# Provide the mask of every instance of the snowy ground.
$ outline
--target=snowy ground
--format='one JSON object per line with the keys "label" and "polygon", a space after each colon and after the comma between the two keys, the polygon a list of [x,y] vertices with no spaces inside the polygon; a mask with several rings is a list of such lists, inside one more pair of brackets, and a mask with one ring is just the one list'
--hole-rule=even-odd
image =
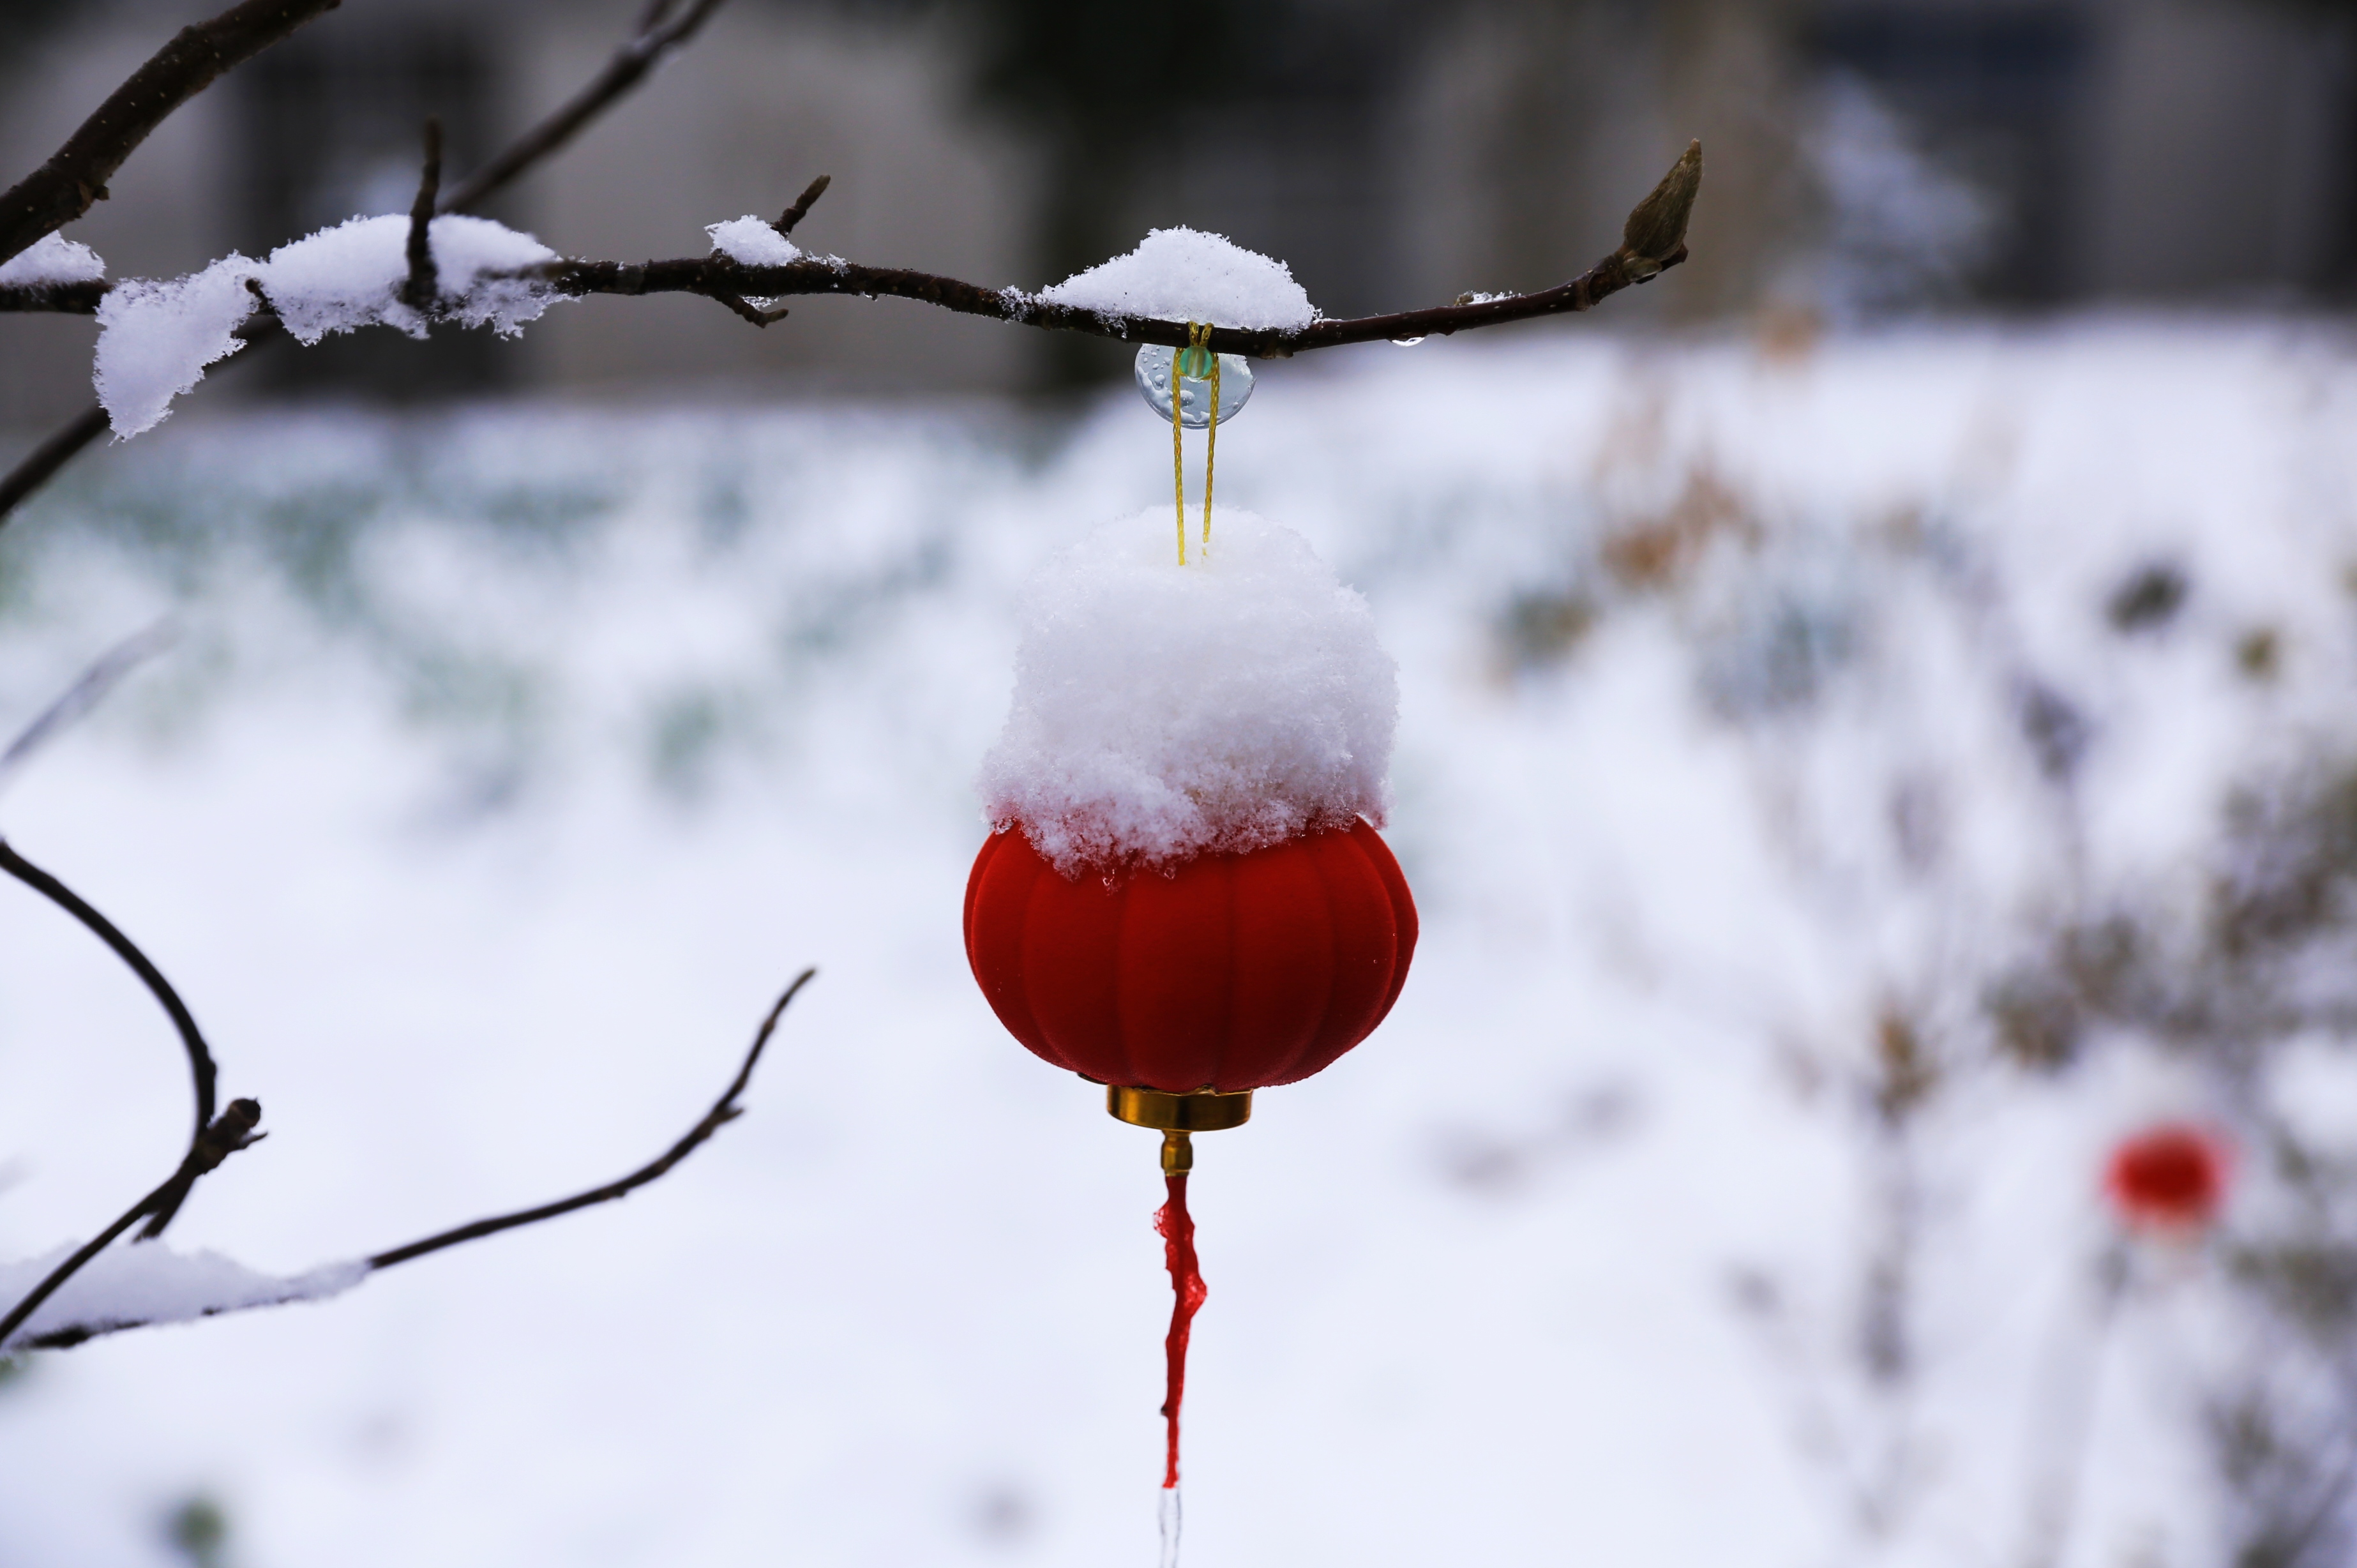
{"label": "snowy ground", "polygon": [[[2247,1330],[2210,1255],[2155,1251],[2101,1340],[2089,1282],[2108,1232],[2093,1181],[2107,1139],[2155,1114],[2245,1115],[2199,1065],[2120,1034],[2050,1075],[1999,1060],[1984,1002],[1996,977],[2091,898],[2192,908],[2231,787],[2357,748],[2357,357],[2321,327],[2117,323],[1838,340],[1799,354],[1572,334],[1275,364],[1222,444],[1219,496],[1302,530],[1372,600],[1404,680],[1392,839],[1421,903],[1425,943],[1392,1021],[1323,1078],[1265,1095],[1249,1129],[1200,1140],[1195,1200],[1211,1300],[1197,1326],[1186,1431],[1189,1563],[2014,1563],[2037,1558],[2036,1499],[2077,1473],[2065,1563],[2222,1562],[2233,1526],[2200,1412]],[[40,1354],[0,1390],[0,1563],[173,1562],[157,1520],[192,1494],[221,1502],[238,1564],[1142,1564],[1153,1552],[1163,1317],[1153,1141],[1003,1036],[964,971],[956,911],[980,829],[970,779],[1006,711],[1016,586],[1049,549],[1168,494],[1167,435],[1125,389],[1071,430],[987,410],[479,411],[404,419],[182,416],[80,472],[0,537],[0,731],[12,731],[110,643],[170,613],[183,638],[0,796],[0,831],[116,918],[172,974],[272,1135],[203,1185],[174,1238],[286,1275],[611,1177],[654,1154],[701,1114],[784,981],[818,964],[738,1122],[673,1176],[619,1205],[416,1262],[337,1298]],[[185,1133],[187,1079],[161,1015],[89,936],[14,885],[0,886],[0,1262],[83,1235],[167,1171]],[[2302,1125],[2357,1146],[2357,1076],[2324,1045],[2299,1058]],[[1902,1138],[1871,1110],[1898,1029],[1939,1066]],[[2180,587],[2155,615],[2119,610],[2139,574]],[[1870,1343],[1894,1298],[1903,1355]]]}

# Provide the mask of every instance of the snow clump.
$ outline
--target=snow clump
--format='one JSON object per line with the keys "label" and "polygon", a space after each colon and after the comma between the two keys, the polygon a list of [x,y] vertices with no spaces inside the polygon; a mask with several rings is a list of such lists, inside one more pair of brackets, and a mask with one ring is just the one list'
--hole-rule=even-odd
{"label": "snow clump", "polygon": [[[93,382],[118,438],[142,434],[167,416],[172,398],[195,387],[208,366],[243,346],[234,333],[258,304],[248,284],[257,284],[290,333],[307,347],[329,334],[372,325],[390,326],[419,338],[427,335],[427,320],[396,297],[408,274],[406,216],[355,218],[280,247],[260,263],[233,252],[198,274],[168,282],[128,281],[101,303]],[[565,297],[540,280],[504,275],[560,258],[533,237],[484,218],[454,215],[432,219],[428,228],[441,313],[447,319],[511,337]]]}
{"label": "snow clump", "polygon": [[744,266],[766,266],[783,265],[800,260],[803,252],[769,220],[751,214],[734,220],[705,226],[716,251]]}
{"label": "snow clump", "polygon": [[1319,315],[1284,263],[1236,245],[1224,237],[1181,227],[1152,231],[1135,251],[1086,270],[1040,293],[1039,298],[1049,303],[1092,310],[1107,317],[1137,317],[1246,329],[1296,329],[1311,324]]}
{"label": "snow clump", "polygon": [[104,277],[105,263],[92,249],[52,231],[0,264],[0,286],[38,287],[95,281]]}
{"label": "snow clump", "polygon": [[1294,532],[1238,510],[1220,512],[1209,553],[1178,565],[1170,513],[1157,509],[1104,527],[1051,560],[1024,588],[1013,709],[976,781],[996,830],[1018,829],[1067,877],[1134,865],[1167,865],[1206,852],[1245,852],[1366,817],[1380,826],[1388,802],[1387,772],[1398,713],[1397,667],[1378,643],[1371,608]]}
{"label": "snow clump", "polygon": [[[297,340],[310,347],[327,335],[372,325],[391,326],[420,339],[427,335],[426,319],[396,298],[409,274],[406,248],[410,220],[402,214],[352,219],[277,249],[259,270],[259,279],[273,306]],[[490,220],[457,215],[432,219],[427,231],[436,270],[436,291],[450,319],[511,337],[563,297],[533,280],[498,276],[559,258],[537,239]]]}
{"label": "snow clump", "polygon": [[[89,1335],[155,1324],[189,1322],[225,1312],[330,1297],[354,1287],[370,1271],[366,1262],[339,1262],[287,1278],[260,1274],[212,1251],[179,1254],[159,1241],[113,1247],[100,1253],[59,1288],[0,1349],[2,1354],[46,1336],[70,1330]],[[77,1249],[68,1242],[47,1255],[0,1265],[0,1302],[21,1300]]]}
{"label": "snow clump", "polygon": [[93,386],[118,438],[135,435],[153,427],[167,416],[172,398],[195,387],[208,366],[243,347],[235,333],[256,304],[246,285],[256,264],[235,251],[197,274],[167,282],[128,280],[109,292],[96,311],[100,332],[94,360]]}

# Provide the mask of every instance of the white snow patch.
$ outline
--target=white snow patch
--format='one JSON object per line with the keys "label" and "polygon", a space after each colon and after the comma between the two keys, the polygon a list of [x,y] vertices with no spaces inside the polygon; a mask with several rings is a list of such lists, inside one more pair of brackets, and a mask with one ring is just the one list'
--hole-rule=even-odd
{"label": "white snow patch", "polygon": [[245,284],[256,274],[256,263],[234,251],[197,274],[167,282],[128,280],[109,293],[96,312],[100,329],[94,361],[93,387],[118,438],[135,435],[154,427],[167,415],[171,400],[200,381],[206,367],[243,347],[234,333],[256,305]]}
{"label": "white snow patch", "polygon": [[[234,252],[197,274],[167,283],[126,281],[102,301],[93,382],[118,437],[143,434],[167,416],[172,398],[193,388],[207,366],[242,347],[233,333],[256,306],[247,282],[259,282],[285,327],[305,346],[368,325],[391,326],[420,338],[427,334],[425,319],[395,297],[407,274],[407,217],[387,215],[352,219],[284,246],[258,263]],[[511,336],[565,297],[538,280],[500,275],[559,258],[533,237],[481,218],[446,215],[429,223],[441,311],[447,319]]]}
{"label": "white snow patch", "polygon": [[1296,329],[1315,321],[1318,314],[1283,262],[1239,247],[1224,237],[1181,227],[1152,231],[1135,250],[1078,274],[1039,294],[1041,300],[1114,317],[1139,317],[1248,329]]}
{"label": "white snow patch", "polygon": [[[61,1330],[79,1327],[99,1332],[154,1324],[189,1322],[224,1312],[331,1297],[353,1287],[371,1271],[365,1261],[342,1262],[285,1279],[259,1273],[210,1250],[183,1255],[159,1241],[114,1246],[96,1256],[41,1305],[0,1352]],[[11,1307],[72,1254],[79,1245],[69,1241],[45,1255],[0,1265],[0,1303]]]}
{"label": "white snow patch", "polygon": [[[410,220],[404,215],[355,218],[276,249],[260,271],[262,284],[289,331],[308,347],[328,335],[371,325],[390,326],[420,338],[427,334],[427,321],[396,297],[408,274],[406,248]],[[533,280],[491,276],[557,259],[556,253],[533,237],[489,220],[464,215],[433,219],[428,231],[436,268],[436,289],[450,317],[469,326],[490,326],[502,336],[512,336],[564,297]]]}
{"label": "white snow patch", "polygon": [[104,277],[105,263],[93,249],[53,232],[43,236],[24,251],[0,263],[0,286],[35,287],[94,281]]}
{"label": "white snow patch", "polygon": [[768,220],[752,214],[705,227],[711,238],[716,251],[746,266],[786,265],[802,258],[803,252]]}
{"label": "white snow patch", "polygon": [[1238,510],[1218,513],[1211,552],[1178,565],[1170,513],[1157,509],[1105,526],[1052,560],[1025,586],[1012,712],[977,780],[991,822],[1002,830],[1017,826],[1066,875],[1126,864],[1165,865],[1208,851],[1248,851],[1364,815],[1380,824],[1388,802],[1387,774],[1398,710],[1397,667],[1379,645],[1370,607],[1294,532]]}

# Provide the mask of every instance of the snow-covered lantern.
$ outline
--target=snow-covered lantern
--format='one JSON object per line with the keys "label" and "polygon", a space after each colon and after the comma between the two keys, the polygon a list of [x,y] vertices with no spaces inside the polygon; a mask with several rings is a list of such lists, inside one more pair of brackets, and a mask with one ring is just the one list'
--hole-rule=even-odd
{"label": "snow-covered lantern", "polygon": [[1418,929],[1413,899],[1397,863],[1370,822],[1382,819],[1397,701],[1396,669],[1377,642],[1370,609],[1295,533],[1245,512],[1225,511],[1213,544],[1180,566],[1158,510],[1109,524],[1055,559],[1027,586],[1012,714],[981,779],[995,829],[974,862],[963,907],[967,958],[987,1000],[1006,1029],[1041,1058],[1105,1085],[1113,1115],[1165,1133],[1164,1169],[1174,1176],[1190,1168],[1190,1133],[1235,1127],[1248,1118],[1253,1092],[1317,1073],[1364,1038],[1386,1015],[1405,980]]}
{"label": "snow-covered lantern", "polygon": [[[1178,1298],[1170,1330],[1166,1504],[1175,1509],[1178,1407],[1189,1321],[1203,1296],[1184,1198],[1194,1133],[1236,1127],[1249,1118],[1254,1092],[1316,1074],[1368,1036],[1401,993],[1417,938],[1416,912],[1404,875],[1374,827],[1383,820],[1398,699],[1395,666],[1378,643],[1370,607],[1296,533],[1240,510],[1211,514],[1208,459],[1201,534],[1193,542],[1181,479],[1175,550],[1169,512],[1158,509],[1107,525],[1054,558],[1025,588],[1012,713],[980,779],[994,832],[975,858],[963,902],[966,955],[986,999],[1009,1033],[1044,1060],[1103,1085],[1113,1116],[1161,1133],[1169,1203],[1159,1217]],[[1191,281],[1209,285],[1186,301],[1189,313],[1254,327],[1310,320],[1308,303],[1280,265],[1205,235],[1164,231],[1134,253],[1049,292],[1093,309],[1168,317]],[[1190,349],[1148,348],[1137,359],[1139,389],[1173,430],[1175,467],[1184,426],[1211,431],[1241,407],[1252,380],[1243,359],[1211,354],[1198,328]],[[1251,295],[1277,279],[1291,298]]]}

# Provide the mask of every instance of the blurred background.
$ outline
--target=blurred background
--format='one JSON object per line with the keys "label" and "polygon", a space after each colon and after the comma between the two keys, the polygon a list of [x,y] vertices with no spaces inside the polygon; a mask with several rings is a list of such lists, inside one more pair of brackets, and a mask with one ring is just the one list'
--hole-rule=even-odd
{"label": "blurred background", "polygon": [[[1038,288],[1182,221],[1281,258],[1330,316],[1555,284],[1597,260],[1690,135],[1708,156],[1688,263],[1577,318],[1270,362],[1221,447],[1220,499],[1298,528],[1372,606],[1404,684],[1391,822],[1426,934],[1395,1015],[1361,1049],[1200,1147],[1195,1202],[1208,1280],[1188,1400],[1188,1563],[1894,1563],[1964,1568],[2312,1568],[2357,1557],[2357,6],[2283,0],[1094,3],[734,0],[687,49],[496,211],[565,253],[621,259],[699,253],[705,226],[834,182],[795,237],[814,251]],[[1165,1316],[1152,1142],[1003,1036],[966,974],[955,910],[982,827],[970,778],[1005,714],[1021,582],[1056,547],[1168,498],[1168,435],[1129,390],[1122,351],[889,301],[805,299],[765,332],[698,298],[575,302],[513,339],[366,332],[220,364],[157,432],[91,448],[0,529],[0,741],[121,639],[161,622],[175,644],[0,789],[0,832],[105,908],[172,974],[274,1135],[203,1186],[172,1241],[285,1274],[619,1176],[699,1116],[784,980],[819,964],[738,1123],[630,1202],[419,1262],[343,1297],[0,1363],[0,1564],[1092,1563],[1150,1557]],[[421,116],[441,115],[460,173],[595,73],[635,6],[350,0],[176,114],[72,228],[122,277],[174,275],[411,199]],[[146,1187],[186,1133],[180,1058],[144,993],[86,934],[14,884],[0,887],[0,1262],[76,1238]],[[198,5],[0,2],[0,178],[31,168]],[[0,317],[0,462],[88,401],[91,322]],[[2176,1125],[2224,1159],[2218,1201],[2165,1213],[2104,1178],[2125,1143]]]}

